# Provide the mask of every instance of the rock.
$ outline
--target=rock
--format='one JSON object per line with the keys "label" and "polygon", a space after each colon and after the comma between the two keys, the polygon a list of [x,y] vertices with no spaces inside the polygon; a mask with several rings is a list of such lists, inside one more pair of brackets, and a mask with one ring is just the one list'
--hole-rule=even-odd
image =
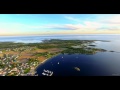
{"label": "rock", "polygon": [[115,51],[111,51],[109,52],[113,52]]}
{"label": "rock", "polygon": [[97,46],[95,45],[88,45],[91,46]]}
{"label": "rock", "polygon": [[74,67],[75,70],[80,71],[80,68],[76,67]]}

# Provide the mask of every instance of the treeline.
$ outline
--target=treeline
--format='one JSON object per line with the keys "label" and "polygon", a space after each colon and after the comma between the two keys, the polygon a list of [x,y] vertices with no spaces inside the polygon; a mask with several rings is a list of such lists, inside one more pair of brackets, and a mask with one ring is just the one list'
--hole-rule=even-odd
{"label": "treeline", "polygon": [[41,43],[26,43],[28,44],[24,43],[20,43],[6,42],[1,42],[0,45],[0,49],[7,48],[17,48],[25,46],[35,47],[34,46],[40,49],[56,48],[66,48],[76,45],[80,45],[86,43],[91,43],[95,41],[91,40],[64,40],[56,39],[52,39],[50,40],[43,40],[43,42]]}
{"label": "treeline", "polygon": [[23,43],[19,43],[7,42],[1,42],[0,45],[0,49],[7,48],[15,48],[25,46],[27,45]]}
{"label": "treeline", "polygon": [[91,42],[90,43],[95,41],[93,40],[64,40],[56,39],[52,39],[50,40],[43,40],[43,43],[47,43],[51,44],[49,43],[55,44],[68,43],[78,43],[76,44],[80,43],[78,44],[83,43]]}
{"label": "treeline", "polygon": [[95,48],[74,48],[70,47],[60,53],[64,54],[66,53],[70,54],[74,54],[76,53],[83,54],[94,54],[100,51],[101,53],[101,51],[104,52],[107,50]]}

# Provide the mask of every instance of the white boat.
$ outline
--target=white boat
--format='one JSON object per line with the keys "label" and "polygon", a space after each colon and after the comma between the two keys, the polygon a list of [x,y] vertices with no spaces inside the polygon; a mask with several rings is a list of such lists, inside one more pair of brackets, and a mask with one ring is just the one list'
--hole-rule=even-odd
{"label": "white boat", "polygon": [[49,70],[47,70],[47,73],[49,73]]}
{"label": "white boat", "polygon": [[44,68],[42,75],[51,76],[53,75],[53,72],[48,70],[45,70]]}
{"label": "white boat", "polygon": [[49,76],[49,74],[46,74],[46,76]]}
{"label": "white boat", "polygon": [[59,62],[58,63],[59,65]]}
{"label": "white boat", "polygon": [[53,71],[50,75],[51,77],[53,75]]}
{"label": "white boat", "polygon": [[43,71],[46,72],[48,71],[44,69]]}
{"label": "white boat", "polygon": [[46,75],[43,71],[42,75]]}

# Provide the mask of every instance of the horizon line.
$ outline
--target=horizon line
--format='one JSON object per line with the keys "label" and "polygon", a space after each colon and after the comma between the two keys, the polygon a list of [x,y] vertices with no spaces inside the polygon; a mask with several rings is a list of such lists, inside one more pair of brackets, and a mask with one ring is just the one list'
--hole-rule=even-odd
{"label": "horizon line", "polygon": [[0,35],[1,36],[44,36],[57,35],[120,35],[120,34],[113,34],[109,33],[101,34],[103,33],[91,34],[84,34],[80,33],[82,34],[38,34],[26,35],[28,34],[24,35]]}

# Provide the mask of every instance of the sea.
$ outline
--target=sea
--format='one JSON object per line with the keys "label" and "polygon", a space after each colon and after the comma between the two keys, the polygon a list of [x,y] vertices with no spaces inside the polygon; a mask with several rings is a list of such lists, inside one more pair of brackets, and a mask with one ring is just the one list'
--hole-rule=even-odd
{"label": "sea", "polygon": [[[43,63],[38,66],[36,70],[37,73],[35,73],[39,75],[37,76],[49,76],[50,73],[53,73],[50,75],[55,76],[120,76],[120,35],[118,34],[114,35],[48,35],[30,36],[0,36],[0,42],[12,42],[19,43],[17,42],[28,43],[41,43],[43,39],[44,40],[56,39],[69,40],[106,40],[110,42],[107,42],[97,41],[93,44],[95,44],[97,48],[107,49],[107,52],[99,52],[95,54],[91,55],[77,54],[70,54],[72,55],[64,54],[60,54],[50,59],[49,59]],[[80,69],[78,70],[74,69],[77,68],[76,67]],[[113,52],[108,52],[110,51],[115,51]]]}

